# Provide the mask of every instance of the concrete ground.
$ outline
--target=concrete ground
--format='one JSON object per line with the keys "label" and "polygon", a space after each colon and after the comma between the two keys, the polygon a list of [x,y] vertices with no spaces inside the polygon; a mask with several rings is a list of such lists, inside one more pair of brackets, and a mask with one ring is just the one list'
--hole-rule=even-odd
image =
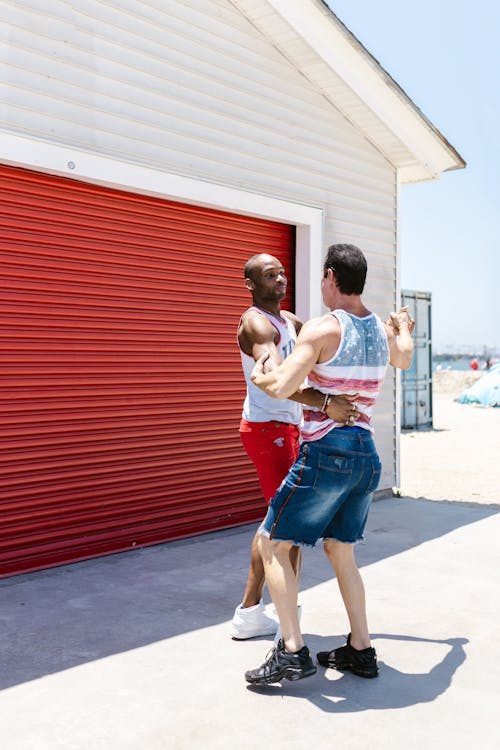
{"label": "concrete ground", "polygon": [[[270,637],[237,643],[228,637],[230,619],[242,592],[254,527],[245,527],[8,579],[0,581],[0,749],[5,750],[134,750],[248,749],[258,746],[289,749],[345,747],[379,750],[498,748],[498,660],[500,507],[484,495],[475,503],[458,485],[445,500],[428,499],[425,495],[377,500],[372,509],[365,542],[356,549],[367,591],[370,627],[379,656],[380,675],[375,681],[320,668],[313,678],[262,688],[247,688],[242,673],[260,664],[271,646]],[[306,550],[302,583],[303,631],[312,652],[341,645],[349,629],[338,592],[322,550]],[[420,474],[432,475],[426,467],[435,461],[435,436],[447,434],[441,426],[439,433],[428,432],[429,451],[416,450]],[[461,471],[468,450],[465,444],[455,459]],[[498,453],[490,464],[498,477]],[[417,439],[409,434],[402,437],[404,446]],[[460,419],[465,423],[474,412],[464,411]],[[495,410],[496,418],[496,430],[500,427],[500,410]]]}

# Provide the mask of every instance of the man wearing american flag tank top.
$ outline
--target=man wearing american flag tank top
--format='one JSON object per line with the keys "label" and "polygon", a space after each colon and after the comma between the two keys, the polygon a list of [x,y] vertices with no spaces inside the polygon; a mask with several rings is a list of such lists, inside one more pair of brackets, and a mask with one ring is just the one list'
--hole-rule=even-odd
{"label": "man wearing american flag tank top", "polygon": [[372,436],[371,416],[388,365],[409,370],[412,358],[411,320],[404,308],[398,313],[391,313],[389,323],[384,323],[366,308],[362,300],[367,270],[366,258],[355,245],[331,245],[325,259],[321,284],[323,300],[331,313],[303,324],[292,353],[279,366],[265,353],[259,358],[251,374],[251,381],[270,397],[284,400],[304,382],[332,396],[356,393],[357,419],[353,422],[337,423],[324,412],[305,409],[301,430],[302,442],[298,458],[272,500],[259,532],[258,544],[265,569],[266,581],[279,617],[282,637],[263,664],[245,675],[247,683],[268,684],[284,679],[298,680],[317,672],[302,637],[297,610],[297,584],[288,554],[293,545],[313,546],[323,539],[325,552],[335,572],[350,624],[350,632],[346,645],[317,655],[319,664],[366,677],[375,677],[378,673],[376,654],[371,645],[367,622],[364,586],[354,558],[354,544],[362,538],[373,494],[380,479],[381,466]]}

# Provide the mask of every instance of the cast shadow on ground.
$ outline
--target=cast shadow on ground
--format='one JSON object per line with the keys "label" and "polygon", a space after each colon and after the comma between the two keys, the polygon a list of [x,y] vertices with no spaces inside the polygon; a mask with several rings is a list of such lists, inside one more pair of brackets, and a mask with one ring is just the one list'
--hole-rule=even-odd
{"label": "cast shadow on ground", "polygon": [[[442,660],[426,673],[408,673],[402,672],[379,660],[380,673],[376,679],[365,679],[347,672],[338,677],[340,673],[330,669],[326,670],[319,666],[316,675],[299,682],[290,683],[287,679],[278,684],[267,686],[246,686],[249,691],[276,697],[294,697],[307,700],[323,711],[330,713],[349,713],[369,710],[396,709],[434,701],[450,687],[454,675],[466,658],[464,646],[469,641],[465,638],[450,638],[446,640],[427,639],[405,635],[383,634],[373,634],[372,638],[377,648],[382,648],[376,641],[383,639],[448,645],[450,649]],[[306,640],[318,650],[330,648],[332,639],[328,638],[328,643],[322,643],[323,639],[312,636],[306,636]]]}
{"label": "cast shadow on ground", "polygon": [[[100,558],[0,580],[0,689],[11,686],[186,633],[224,623],[230,623],[235,606],[240,602],[248,567],[250,543],[257,525],[251,525]],[[401,553],[460,528],[486,519],[499,511],[500,507],[469,503],[388,498],[374,502],[367,528],[367,542],[357,546],[357,562],[362,567]],[[332,578],[331,568],[322,550],[306,550],[301,586],[304,590]],[[325,695],[342,687],[324,680]],[[346,690],[353,676],[346,675],[342,680]],[[404,681],[406,676],[395,674],[393,679]],[[324,697],[325,706],[335,698]]]}

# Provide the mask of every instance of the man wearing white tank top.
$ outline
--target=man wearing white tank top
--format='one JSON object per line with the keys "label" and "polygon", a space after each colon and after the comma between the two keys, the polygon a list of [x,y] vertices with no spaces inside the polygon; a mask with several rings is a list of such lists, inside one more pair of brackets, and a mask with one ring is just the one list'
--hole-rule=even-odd
{"label": "man wearing white tank top", "polygon": [[367,622],[364,586],[354,559],[353,545],[362,538],[373,493],[378,484],[381,467],[372,436],[371,415],[388,365],[408,370],[411,365],[413,345],[411,337],[412,322],[405,309],[391,314],[389,324],[383,322],[366,308],[361,299],[368,267],[363,253],[354,245],[331,245],[325,259],[321,287],[324,303],[332,311],[323,317],[311,320],[302,327],[293,351],[279,366],[264,353],[258,360],[251,375],[252,382],[272,398],[286,399],[304,382],[319,388],[329,397],[356,392],[356,419],[339,421],[324,413],[305,410],[299,457],[271,501],[267,514],[259,530],[258,546],[264,563],[266,580],[279,617],[282,636],[262,666],[246,672],[245,679],[251,684],[264,685],[285,679],[296,680],[313,675],[317,671],[302,637],[297,610],[297,582],[290,560],[290,549],[297,545],[313,546],[323,539],[325,552],[335,572],[348,617],[351,631],[345,645],[317,655],[319,664],[366,677],[375,677],[378,673],[376,653],[371,645]]}
{"label": "man wearing white tank top", "polygon": [[[240,436],[247,453],[255,465],[264,497],[269,502],[298,456],[302,404],[317,410],[327,418],[340,421],[355,420],[359,414],[352,402],[356,396],[344,395],[330,398],[317,388],[301,385],[285,400],[277,400],[265,394],[251,382],[250,375],[257,359],[266,351],[277,365],[291,353],[302,324],[297,316],[280,308],[280,304],[286,293],[287,280],[284,268],[278,259],[268,254],[258,254],[247,260],[244,271],[245,285],[252,296],[252,306],[242,314],[237,334],[247,391],[240,426]],[[236,640],[244,640],[255,637],[274,634],[278,627],[277,620],[266,613],[262,598],[265,579],[263,562],[258,547],[258,532],[251,545],[251,558],[246,587],[241,604],[236,608],[231,625],[231,637]],[[297,578],[300,570],[300,549],[293,545],[289,553],[292,568]]]}

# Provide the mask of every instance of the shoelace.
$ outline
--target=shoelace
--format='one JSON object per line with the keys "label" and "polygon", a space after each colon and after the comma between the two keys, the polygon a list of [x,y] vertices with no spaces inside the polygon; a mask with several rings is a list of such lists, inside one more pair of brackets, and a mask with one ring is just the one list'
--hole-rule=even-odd
{"label": "shoelace", "polygon": [[272,672],[272,668],[274,665],[279,666],[278,655],[278,646],[274,646],[268,653],[263,664],[261,668],[263,671],[265,677],[270,676]]}

